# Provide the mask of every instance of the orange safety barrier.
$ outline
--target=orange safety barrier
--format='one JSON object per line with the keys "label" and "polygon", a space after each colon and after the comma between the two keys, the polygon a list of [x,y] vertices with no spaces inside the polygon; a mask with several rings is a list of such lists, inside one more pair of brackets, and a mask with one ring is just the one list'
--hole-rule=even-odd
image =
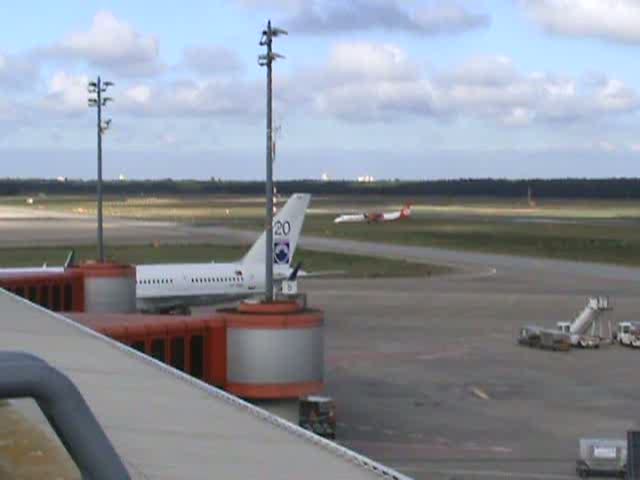
{"label": "orange safety barrier", "polygon": [[71,268],[81,271],[85,277],[107,278],[112,277],[136,277],[136,270],[134,266],[110,262],[101,263],[93,262],[86,262]]}
{"label": "orange safety barrier", "polygon": [[323,314],[318,311],[308,310],[303,313],[289,314],[273,314],[262,316],[258,316],[254,314],[236,313],[226,312],[225,320],[228,328],[243,329],[282,329],[311,328],[323,325]]}
{"label": "orange safety barrier", "polygon": [[236,308],[218,309],[219,313],[223,314],[228,328],[243,329],[280,329],[311,328],[321,326],[323,322],[323,315],[322,311],[303,308],[296,302],[283,301],[270,303],[256,303],[242,302]]}
{"label": "orange safety barrier", "polygon": [[[255,331],[301,332],[303,342],[310,335],[322,335],[313,331],[324,324],[322,311],[305,310],[289,313],[270,308],[274,312],[269,315],[241,312],[237,309],[226,309],[207,317],[163,315],[69,313],[69,317],[82,324],[188,374],[243,398],[279,399],[294,398],[319,392],[323,387],[322,373],[312,374],[305,380],[292,382],[287,380],[287,374],[283,370],[283,376],[248,382],[240,377],[230,378],[228,351],[230,332],[247,332],[250,336]],[[302,363],[322,361],[322,357],[304,356],[296,361]],[[297,354],[295,346],[288,343],[287,337],[282,337],[281,341],[286,342],[275,349],[291,347],[293,355]],[[278,360],[268,356],[263,360],[268,363]],[[232,342],[233,349],[241,346]],[[311,354],[316,350],[312,348],[306,352]],[[236,350],[235,356],[244,354]]]}
{"label": "orange safety barrier", "polygon": [[234,311],[241,313],[256,315],[288,314],[299,312],[301,309],[300,305],[296,302],[290,301],[275,301],[277,302],[265,303],[256,303],[244,302],[240,303]]}
{"label": "orange safety barrier", "polygon": [[239,397],[251,399],[281,399],[296,398],[319,393],[323,388],[323,382],[299,382],[301,383],[281,384],[251,384],[229,383],[225,386],[227,391]]}
{"label": "orange safety barrier", "polygon": [[81,314],[69,313],[70,318],[109,337],[204,381],[209,384],[224,388],[226,384],[227,363],[226,340],[226,329],[224,320],[216,316],[206,317],[128,314]]}
{"label": "orange safety barrier", "polygon": [[30,273],[0,277],[0,287],[12,293],[53,311],[65,311],[82,312],[84,308],[84,278],[82,272],[70,271],[55,273]]}

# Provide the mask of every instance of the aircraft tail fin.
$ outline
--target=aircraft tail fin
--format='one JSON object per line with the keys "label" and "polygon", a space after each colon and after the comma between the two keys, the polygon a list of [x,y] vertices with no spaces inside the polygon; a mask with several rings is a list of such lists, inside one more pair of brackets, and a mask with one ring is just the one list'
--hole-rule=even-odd
{"label": "aircraft tail fin", "polygon": [[[273,225],[273,252],[274,256],[273,261],[275,265],[290,265],[296,249],[304,221],[306,210],[310,202],[311,194],[297,193],[291,195],[288,201],[278,212],[274,218]],[[266,247],[266,232],[263,232],[244,257],[241,263],[248,264],[264,264]]]}
{"label": "aircraft tail fin", "polygon": [[69,252],[64,264],[64,268],[67,269],[71,267],[75,266],[75,250],[71,249]]}
{"label": "aircraft tail fin", "polygon": [[407,203],[403,208],[401,211],[401,216],[402,218],[406,218],[410,217],[411,213],[411,209],[412,205],[409,203]]}

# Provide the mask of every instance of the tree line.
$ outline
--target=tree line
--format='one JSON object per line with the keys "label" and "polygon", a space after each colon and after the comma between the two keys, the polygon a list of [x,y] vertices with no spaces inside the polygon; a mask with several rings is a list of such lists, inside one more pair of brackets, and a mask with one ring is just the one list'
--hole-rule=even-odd
{"label": "tree line", "polygon": [[[314,194],[337,195],[453,196],[526,197],[530,189],[534,198],[635,199],[640,198],[640,178],[581,179],[577,178],[555,179],[519,179],[515,180],[486,178],[482,179],[427,180],[421,181],[387,180],[368,183],[348,181],[293,180],[276,181],[278,193],[285,195],[296,192],[306,192]],[[257,195],[264,194],[264,182],[254,181],[200,180],[181,180],[164,179],[150,180],[104,181],[104,192],[109,195],[192,195],[215,194],[238,194]],[[94,195],[96,188],[95,181],[80,180],[18,179],[0,179],[0,196],[39,195]]]}

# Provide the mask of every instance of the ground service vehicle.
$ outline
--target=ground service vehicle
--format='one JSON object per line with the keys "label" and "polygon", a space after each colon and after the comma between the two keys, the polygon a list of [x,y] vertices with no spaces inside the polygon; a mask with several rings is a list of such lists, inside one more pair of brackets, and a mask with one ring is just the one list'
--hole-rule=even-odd
{"label": "ground service vehicle", "polygon": [[299,426],[315,433],[320,436],[331,439],[335,439],[336,435],[336,427],[335,404],[332,398],[319,396],[308,396],[300,399],[299,404]]}
{"label": "ground service vehicle", "polygon": [[617,330],[617,341],[622,345],[640,348],[640,322],[619,322]]}
{"label": "ground service vehicle", "polygon": [[626,475],[627,451],[627,440],[610,439],[582,438],[579,441],[579,457],[576,463],[576,472],[579,477],[584,478],[597,475],[604,476],[617,476],[624,479]]}
{"label": "ground service vehicle", "polygon": [[571,322],[557,322],[556,326],[559,331],[569,335],[571,345],[583,348],[599,348],[600,344],[600,338],[596,336],[584,334],[571,334]]}
{"label": "ground service vehicle", "polygon": [[600,296],[589,298],[585,307],[572,322],[557,322],[556,329],[548,329],[534,325],[526,326],[521,329],[518,341],[521,345],[556,350],[565,350],[567,342],[570,346],[586,348],[599,348],[602,341],[612,341],[613,335],[610,321],[606,322],[601,318],[603,312],[611,309],[608,297]]}
{"label": "ground service vehicle", "polygon": [[571,343],[569,335],[559,331],[547,329],[531,325],[533,326],[526,326],[521,329],[518,341],[519,344],[535,348],[547,349],[555,351],[569,351],[571,347]]}
{"label": "ground service vehicle", "polygon": [[556,326],[561,331],[570,335],[572,345],[584,348],[598,348],[603,340],[612,340],[612,331],[610,322],[606,322],[601,318],[603,313],[611,309],[608,297],[605,296],[589,297],[586,305],[583,309],[572,322],[558,322]]}

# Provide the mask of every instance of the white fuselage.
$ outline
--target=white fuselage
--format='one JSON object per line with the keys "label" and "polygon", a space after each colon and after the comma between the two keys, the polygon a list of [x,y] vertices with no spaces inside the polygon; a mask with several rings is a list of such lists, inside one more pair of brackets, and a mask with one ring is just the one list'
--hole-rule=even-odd
{"label": "white fuselage", "polygon": [[402,216],[402,212],[400,211],[395,211],[397,212],[384,213],[383,216],[383,221],[386,221],[384,222],[399,220]]}
{"label": "white fuselage", "polygon": [[338,217],[334,220],[334,223],[363,223],[367,221],[366,215],[362,214],[354,214],[352,215],[342,215]]}
{"label": "white fuselage", "polygon": [[6,268],[0,269],[0,276],[28,275],[46,274],[55,273],[64,273],[65,269],[64,267],[29,267],[25,268]]}
{"label": "white fuselage", "polygon": [[[264,266],[244,264],[240,263],[219,263],[142,265],[136,266],[136,288],[137,308],[141,311],[158,311],[169,310],[179,307],[186,307],[202,305],[211,305],[243,299],[264,293],[265,276]],[[285,279],[289,275],[290,266],[274,266],[274,279],[279,280]]]}
{"label": "white fuselage", "polygon": [[403,210],[381,213],[376,212],[372,213],[345,214],[339,216],[334,219],[334,223],[376,223],[393,222],[407,217],[410,215],[410,211],[409,207],[405,207]]}

